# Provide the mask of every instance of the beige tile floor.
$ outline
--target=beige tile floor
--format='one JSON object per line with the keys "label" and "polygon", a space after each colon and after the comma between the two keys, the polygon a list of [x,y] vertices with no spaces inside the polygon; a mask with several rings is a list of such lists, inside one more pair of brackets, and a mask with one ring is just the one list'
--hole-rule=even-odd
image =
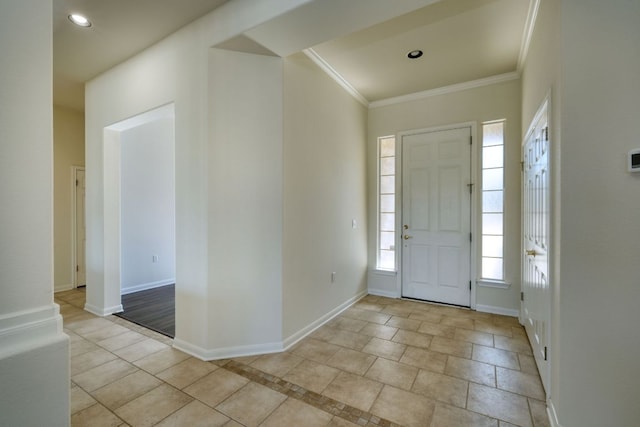
{"label": "beige tile floor", "polygon": [[209,362],[204,362],[173,349],[171,339],[113,316],[99,318],[82,310],[85,295],[82,289],[55,294],[64,318],[65,331],[71,339],[71,426],[310,426],[344,427],[365,426],[405,426],[428,427],[490,426],[497,427],[517,426],[534,427],[548,426],[543,390],[525,334],[517,319],[443,306],[371,296],[366,297],[284,353]]}

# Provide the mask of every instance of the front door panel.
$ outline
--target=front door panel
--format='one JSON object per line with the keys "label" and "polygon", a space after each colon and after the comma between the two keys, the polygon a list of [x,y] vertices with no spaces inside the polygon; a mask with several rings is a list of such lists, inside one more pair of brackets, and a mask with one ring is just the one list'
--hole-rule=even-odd
{"label": "front door panel", "polygon": [[470,197],[469,188],[470,178],[471,128],[463,128],[407,135],[402,137],[402,177],[403,181],[402,218],[402,296],[470,307]]}

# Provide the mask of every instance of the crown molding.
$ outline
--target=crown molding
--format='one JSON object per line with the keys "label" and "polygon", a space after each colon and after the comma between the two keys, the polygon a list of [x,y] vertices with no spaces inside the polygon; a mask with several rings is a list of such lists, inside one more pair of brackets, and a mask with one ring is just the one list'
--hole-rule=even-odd
{"label": "crown molding", "polygon": [[529,50],[531,40],[535,26],[540,4],[540,0],[531,0],[525,25],[523,32],[522,41],[519,56],[517,64],[517,71],[521,72]]}
{"label": "crown molding", "polygon": [[495,84],[515,80],[520,78],[519,72],[511,72],[485,78],[457,84],[442,87],[386,99],[375,101],[368,104],[370,109],[408,102],[445,94],[453,93],[466,90]]}
{"label": "crown molding", "polygon": [[311,48],[303,50],[304,54],[308,57],[328,75],[350,94],[353,97],[359,102],[366,107],[369,107],[369,101],[363,96],[345,79],[327,62],[316,52]]}

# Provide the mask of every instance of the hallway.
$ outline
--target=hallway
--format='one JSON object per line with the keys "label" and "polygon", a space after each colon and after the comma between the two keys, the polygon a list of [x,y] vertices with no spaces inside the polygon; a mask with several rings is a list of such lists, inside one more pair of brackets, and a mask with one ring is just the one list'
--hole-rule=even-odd
{"label": "hallway", "polygon": [[65,331],[71,338],[71,422],[73,426],[285,426],[436,426],[548,426],[543,391],[527,339],[517,319],[454,308],[369,295],[284,353],[205,362],[171,348],[172,339],[113,316],[99,318],[83,310],[84,289],[54,294],[64,319]]}

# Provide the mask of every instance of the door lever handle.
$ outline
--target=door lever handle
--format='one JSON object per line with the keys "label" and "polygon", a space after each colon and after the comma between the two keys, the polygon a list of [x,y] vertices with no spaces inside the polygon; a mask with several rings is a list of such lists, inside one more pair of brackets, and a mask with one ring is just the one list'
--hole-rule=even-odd
{"label": "door lever handle", "polygon": [[526,255],[535,257],[537,254],[538,253],[534,250],[532,249],[530,250],[526,250]]}
{"label": "door lever handle", "polygon": [[413,238],[413,236],[410,236],[405,234],[403,237],[405,241],[406,240]]}

